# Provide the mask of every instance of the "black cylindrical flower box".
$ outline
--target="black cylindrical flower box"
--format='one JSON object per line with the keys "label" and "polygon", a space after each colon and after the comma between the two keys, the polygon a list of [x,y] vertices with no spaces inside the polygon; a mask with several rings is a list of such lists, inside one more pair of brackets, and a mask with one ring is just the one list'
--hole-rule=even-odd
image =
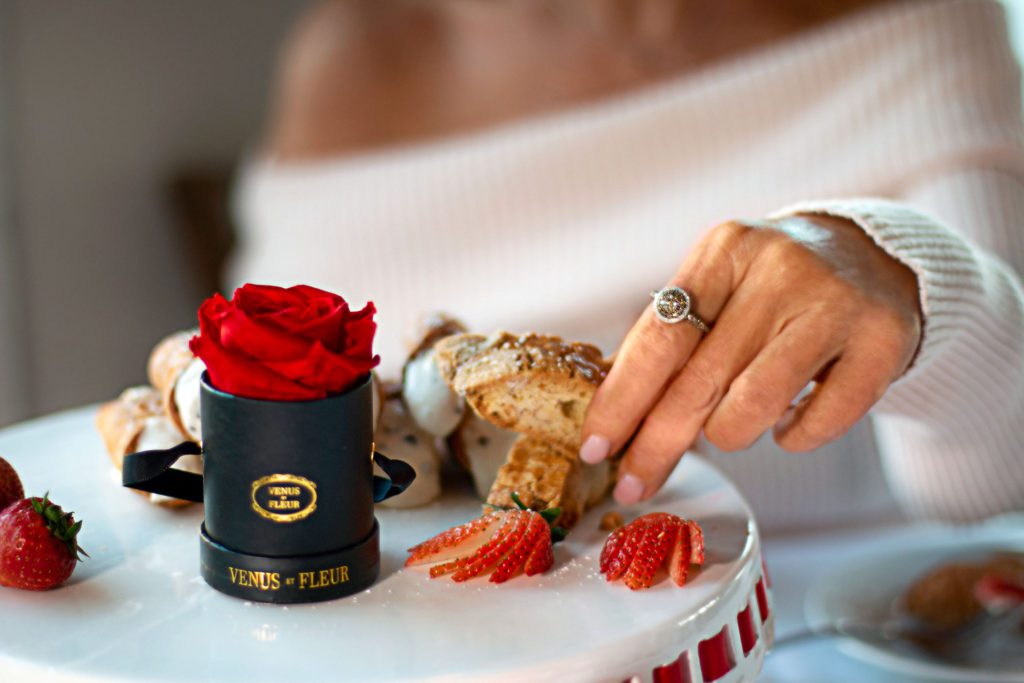
{"label": "black cylindrical flower box", "polygon": [[[314,602],[342,597],[368,588],[380,574],[379,529],[373,513],[373,502],[401,492],[416,475],[408,464],[388,459],[373,451],[373,387],[369,374],[346,392],[311,401],[272,401],[243,398],[214,389],[204,373],[201,390],[203,478],[169,468],[179,456],[200,451],[196,444],[186,443],[172,450],[135,453],[125,458],[123,475],[125,486],[204,502],[205,520],[200,533],[200,562],[203,579],[218,591],[247,600],[280,603]],[[390,481],[372,475],[375,460],[391,476]]]}
{"label": "black cylindrical flower box", "polygon": [[330,599],[362,590],[375,581],[379,572],[378,532],[373,513],[372,461],[373,449],[372,384],[369,377],[344,393],[313,401],[268,401],[243,398],[216,390],[204,375],[201,391],[205,519],[201,539],[201,563],[204,579],[218,590],[244,598],[276,602],[303,602]]}

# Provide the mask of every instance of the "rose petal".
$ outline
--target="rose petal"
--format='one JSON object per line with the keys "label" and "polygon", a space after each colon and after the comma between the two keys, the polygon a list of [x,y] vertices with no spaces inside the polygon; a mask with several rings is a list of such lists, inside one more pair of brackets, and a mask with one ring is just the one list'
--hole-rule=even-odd
{"label": "rose petal", "polygon": [[290,332],[306,339],[319,341],[328,349],[335,352],[342,352],[343,329],[344,321],[349,315],[348,304],[344,303],[321,301],[311,305],[304,315],[288,320],[283,316],[274,322]]}
{"label": "rose petal", "polygon": [[[372,359],[372,342],[377,326],[373,319],[376,312],[373,302],[368,302],[364,308],[351,314],[345,322],[344,331],[344,342],[343,351],[345,355],[360,358]],[[374,365],[380,361],[378,357]]]}
{"label": "rose petal", "polygon": [[247,311],[254,316],[266,313],[275,313],[287,307],[304,305],[305,299],[290,288],[268,285],[246,284],[236,290],[232,298],[233,304]]}
{"label": "rose petal", "polygon": [[220,344],[229,352],[240,353],[250,358],[266,361],[282,361],[302,358],[309,353],[310,342],[303,338],[261,323],[249,317],[244,311],[235,306],[222,317],[220,325]]}
{"label": "rose petal", "polygon": [[325,397],[328,391],[305,386],[282,376],[259,362],[229,352],[218,344],[211,335],[201,335],[191,340],[190,347],[194,354],[202,359],[206,365],[211,384],[219,390],[239,396],[267,400],[307,400]]}
{"label": "rose petal", "polygon": [[263,323],[310,340],[319,340],[330,350],[338,352],[342,351],[342,323],[349,314],[348,305],[342,297],[307,285],[299,285],[277,292],[256,292],[260,297],[271,296],[279,297],[277,308],[264,304],[263,298],[259,300],[260,306],[258,310],[249,308],[256,300],[244,299],[240,305],[250,316]]}
{"label": "rose petal", "polygon": [[309,285],[300,284],[290,288],[291,291],[309,300],[321,298],[345,303],[344,298],[334,293]]}
{"label": "rose petal", "polygon": [[371,370],[376,364],[373,360],[353,358],[332,353],[315,341],[310,348],[309,354],[304,358],[296,360],[277,362],[271,361],[266,363],[266,367],[277,373],[305,386],[316,387],[324,387],[328,393],[336,393],[342,391]]}
{"label": "rose petal", "polygon": [[229,302],[220,294],[215,294],[201,304],[198,314],[200,329],[200,334],[204,336],[210,336],[219,342],[220,337],[219,333],[220,323],[230,308]]}

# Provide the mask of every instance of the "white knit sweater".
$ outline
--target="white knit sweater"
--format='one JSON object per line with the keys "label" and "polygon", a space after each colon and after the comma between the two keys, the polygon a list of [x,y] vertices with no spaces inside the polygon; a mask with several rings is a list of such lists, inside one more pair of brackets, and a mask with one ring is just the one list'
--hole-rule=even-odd
{"label": "white knit sweater", "polygon": [[909,514],[965,520],[1024,507],[1024,298],[1024,151],[1019,70],[1008,44],[1002,8],[993,0],[942,0],[884,5],[644,91],[578,110],[428,144],[332,161],[289,165],[255,162],[244,172],[237,201],[243,236],[230,281],[307,282],[339,291],[356,303],[373,298],[380,311],[379,349],[385,372],[396,373],[403,359],[402,333],[419,311],[442,309],[458,315],[476,330],[539,330],[592,341],[611,352],[648,301],[647,293],[666,281],[704,230],[722,220],[791,212],[823,212],[851,218],[918,274],[925,319],[923,347],[911,370],[891,388],[871,416],[840,441],[808,455],[785,454],[766,437],[745,453],[709,456],[739,484],[768,528],[837,523],[889,513],[896,499]]}

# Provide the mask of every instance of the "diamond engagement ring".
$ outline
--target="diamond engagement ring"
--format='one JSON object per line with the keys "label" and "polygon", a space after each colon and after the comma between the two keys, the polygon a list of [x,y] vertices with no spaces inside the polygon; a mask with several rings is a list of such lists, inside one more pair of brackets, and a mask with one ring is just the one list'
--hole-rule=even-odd
{"label": "diamond engagement ring", "polygon": [[678,287],[670,287],[657,291],[652,291],[651,296],[653,300],[652,305],[656,317],[663,322],[673,324],[686,321],[705,333],[710,332],[710,327],[697,316],[691,312],[691,294]]}

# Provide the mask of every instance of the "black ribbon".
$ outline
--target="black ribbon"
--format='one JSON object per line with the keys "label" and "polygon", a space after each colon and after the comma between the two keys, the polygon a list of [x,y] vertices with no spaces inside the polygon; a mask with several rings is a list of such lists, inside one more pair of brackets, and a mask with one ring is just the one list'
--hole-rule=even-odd
{"label": "black ribbon", "polygon": [[[202,447],[198,444],[188,440],[170,449],[143,451],[124,456],[122,471],[122,482],[125,487],[194,502],[203,502],[203,479],[201,475],[172,468],[180,457],[187,455],[202,455]],[[399,494],[408,488],[416,477],[415,471],[407,462],[389,458],[375,451],[372,459],[389,478],[373,475],[373,490],[374,502],[379,502]]]}
{"label": "black ribbon", "polygon": [[127,455],[123,458],[122,475],[122,484],[130,488],[194,502],[203,502],[203,480],[201,475],[172,468],[179,458],[186,455],[199,455],[203,452],[199,444],[188,441],[170,449],[142,451]]}
{"label": "black ribbon", "polygon": [[374,474],[373,481],[373,488],[374,502],[380,502],[403,492],[415,480],[416,472],[409,464],[403,461],[389,458],[377,452],[373,452],[373,460],[381,470],[385,472],[389,478],[383,478]]}

